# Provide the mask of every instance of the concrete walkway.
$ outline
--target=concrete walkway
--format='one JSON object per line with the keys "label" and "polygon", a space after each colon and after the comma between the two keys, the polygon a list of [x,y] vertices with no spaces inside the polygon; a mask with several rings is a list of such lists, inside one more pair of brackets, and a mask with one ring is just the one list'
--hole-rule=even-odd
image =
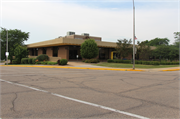
{"label": "concrete walkway", "polygon": [[[165,68],[161,68],[147,69],[143,69],[137,68],[134,70],[131,69],[133,68],[113,68],[109,67],[97,66],[94,65],[89,63],[85,63],[81,61],[69,61],[68,64],[63,66],[59,65],[10,65],[8,66],[23,67],[37,67],[52,68],[63,68],[78,69],[85,69],[100,70],[109,70],[124,71],[143,71],[150,72],[165,71],[179,71],[180,69],[180,67],[175,67]],[[1,66],[5,65],[3,64],[5,63],[0,63]]]}
{"label": "concrete walkway", "polygon": [[[78,62],[73,61],[69,61],[68,64],[69,66],[78,67],[87,67],[102,68],[112,68],[110,67],[96,66],[89,63],[80,62],[79,60],[79,62],[77,61]],[[168,68],[160,68],[146,69],[137,68],[135,69],[147,71],[149,72],[160,71],[165,71],[166,70],[171,71],[172,70],[173,71],[180,70],[180,67],[172,67]],[[116,69],[133,69],[131,68],[113,68]]]}

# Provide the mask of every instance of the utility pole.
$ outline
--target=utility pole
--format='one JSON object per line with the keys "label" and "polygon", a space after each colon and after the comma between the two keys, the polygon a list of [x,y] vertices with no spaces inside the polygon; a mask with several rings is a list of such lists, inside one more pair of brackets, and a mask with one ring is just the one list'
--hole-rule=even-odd
{"label": "utility pole", "polygon": [[135,68],[135,11],[134,0],[133,1],[133,71]]}

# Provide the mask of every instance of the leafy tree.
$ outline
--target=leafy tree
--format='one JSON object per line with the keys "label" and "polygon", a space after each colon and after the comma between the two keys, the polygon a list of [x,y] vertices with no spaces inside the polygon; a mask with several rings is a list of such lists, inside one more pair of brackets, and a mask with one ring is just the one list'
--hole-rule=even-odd
{"label": "leafy tree", "polygon": [[169,54],[168,52],[169,58],[171,61],[179,58],[179,48],[178,47],[174,47],[174,45],[170,45],[172,46],[169,46]]}
{"label": "leafy tree", "polygon": [[121,39],[119,40],[118,40],[117,44],[117,48],[116,49],[117,53],[121,58],[121,55],[123,59],[124,58],[128,56],[129,54],[133,52],[133,49],[131,43],[132,43],[131,39],[127,40],[128,39],[122,39],[124,40]]}
{"label": "leafy tree", "polygon": [[89,59],[97,57],[99,53],[99,50],[97,45],[94,39],[88,39],[84,41],[81,45],[81,50],[80,48],[81,56],[84,58]]}
{"label": "leafy tree", "polygon": [[179,47],[180,39],[180,32],[174,32],[175,37],[174,35],[175,40],[174,45],[177,47]]}
{"label": "leafy tree", "polygon": [[148,60],[150,55],[151,55],[151,49],[149,43],[148,45],[146,41],[143,42],[139,43],[141,42],[137,42],[138,46],[138,50],[137,51],[139,55],[140,59],[147,60]]}
{"label": "leafy tree", "polygon": [[169,45],[169,42],[170,40],[166,38],[156,38],[151,40],[147,43],[151,46],[156,46],[165,45]]}
{"label": "leafy tree", "polygon": [[[29,32],[25,33],[27,32],[22,32],[22,31],[17,29],[11,30],[12,29],[8,30],[8,47],[9,57],[8,57],[11,61],[11,63],[14,55],[14,52],[15,48],[19,45],[24,45],[24,41],[27,41],[29,37]],[[3,29],[2,29],[0,33],[1,33],[1,50],[2,48],[1,53],[1,59],[3,59],[7,56],[5,56],[6,48],[6,35],[7,31]]]}
{"label": "leafy tree", "polygon": [[168,59],[169,57],[170,47],[165,45],[160,45],[162,46],[159,46],[155,49],[153,51],[153,55],[161,60],[162,59]]}
{"label": "leafy tree", "polygon": [[26,58],[28,55],[27,47],[18,45],[18,47],[17,45],[14,51],[15,58],[16,62],[17,60],[19,64],[20,63],[22,58]]}

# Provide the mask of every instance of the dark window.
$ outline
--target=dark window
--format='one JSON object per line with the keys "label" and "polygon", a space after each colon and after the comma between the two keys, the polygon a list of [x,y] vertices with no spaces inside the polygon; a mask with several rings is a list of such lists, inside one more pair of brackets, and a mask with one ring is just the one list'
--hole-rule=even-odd
{"label": "dark window", "polygon": [[38,56],[38,48],[35,48],[35,56]]}
{"label": "dark window", "polygon": [[58,55],[58,47],[53,47],[53,57],[57,57]]}
{"label": "dark window", "polygon": [[32,50],[32,56],[34,56],[34,49],[30,49]]}
{"label": "dark window", "polygon": [[46,54],[46,48],[43,48],[43,54]]}

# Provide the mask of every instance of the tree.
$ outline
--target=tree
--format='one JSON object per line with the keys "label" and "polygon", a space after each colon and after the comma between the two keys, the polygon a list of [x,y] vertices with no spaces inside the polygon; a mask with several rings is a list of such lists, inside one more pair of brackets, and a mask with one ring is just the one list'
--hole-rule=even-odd
{"label": "tree", "polygon": [[[13,30],[9,29],[11,30],[8,30],[8,47],[9,57],[8,57],[11,61],[11,63],[14,55],[14,52],[15,48],[19,45],[24,45],[24,41],[27,41],[29,37],[29,32],[25,33],[27,32],[23,32],[20,30],[15,29]],[[7,56],[5,56],[6,48],[6,33],[7,33],[5,29],[2,29],[0,33],[1,33],[1,50],[2,48],[1,53],[1,59],[3,59]]]}
{"label": "tree", "polygon": [[22,46],[18,45],[18,47],[17,45],[14,51],[15,59],[18,63],[20,63],[22,58],[26,58],[28,55],[27,47],[26,46]]}
{"label": "tree", "polygon": [[157,48],[153,50],[153,56],[154,56],[160,59],[160,60],[163,59],[168,59],[169,57],[170,47],[165,45],[160,45],[162,46],[155,47]]}
{"label": "tree", "polygon": [[130,38],[129,41],[126,39],[122,39],[124,40],[120,39],[119,41],[118,39],[117,45],[117,49],[116,47],[117,54],[121,57],[122,55],[122,59],[123,58],[127,57],[131,52],[132,54],[133,49],[131,44],[132,42]]}
{"label": "tree", "polygon": [[169,53],[169,58],[171,61],[179,58],[179,48],[178,47],[174,47],[174,45],[170,45],[169,47],[169,51],[168,55]]}
{"label": "tree", "polygon": [[88,39],[84,41],[81,45],[81,50],[80,48],[81,56],[84,58],[89,59],[97,57],[99,53],[99,50],[97,45],[94,39]]}
{"label": "tree", "polygon": [[147,43],[151,46],[156,46],[165,45],[169,45],[169,42],[170,40],[166,38],[156,38],[151,40]]}
{"label": "tree", "polygon": [[151,51],[149,43],[148,45],[146,41],[143,42],[139,43],[141,42],[136,43],[138,44],[138,48],[137,52],[139,55],[140,59],[147,60],[148,60],[150,55],[151,55]]}
{"label": "tree", "polygon": [[175,40],[174,45],[177,47],[179,47],[180,39],[180,32],[174,32],[175,37],[174,35]]}

